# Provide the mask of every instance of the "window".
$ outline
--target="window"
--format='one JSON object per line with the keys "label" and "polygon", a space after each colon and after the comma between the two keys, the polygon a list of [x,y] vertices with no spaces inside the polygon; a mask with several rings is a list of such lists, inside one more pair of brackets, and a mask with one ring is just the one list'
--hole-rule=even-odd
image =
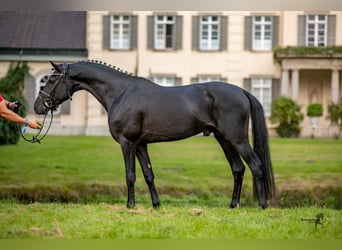
{"label": "window", "polygon": [[327,44],[327,16],[325,15],[307,15],[306,18],[306,46],[326,46]]}
{"label": "window", "polygon": [[103,48],[110,50],[129,50],[137,48],[137,16],[131,15],[118,15],[114,14],[107,16],[103,16]]}
{"label": "window", "polygon": [[200,51],[222,51],[227,50],[228,28],[228,16],[208,16],[192,16],[192,49]]}
{"label": "window", "polygon": [[218,16],[201,16],[200,19],[199,44],[199,49],[202,50],[219,50],[220,46],[220,17]]}
{"label": "window", "polygon": [[113,49],[130,49],[130,39],[131,39],[130,35],[131,23],[130,16],[126,16],[113,15],[110,19],[110,48]]}
{"label": "window", "polygon": [[174,38],[175,20],[174,16],[155,16],[155,32],[154,36],[155,40],[155,49],[168,49],[173,48]]}
{"label": "window", "polygon": [[271,51],[274,47],[278,45],[279,35],[279,16],[245,16],[244,33],[244,49],[251,51]]}
{"label": "window", "polygon": [[182,49],[182,23],[183,17],[175,15],[155,15],[153,16],[148,16],[148,26],[147,45],[148,49],[157,50],[167,50],[165,51],[173,50]]}
{"label": "window", "polygon": [[253,16],[252,37],[252,49],[255,50],[271,50],[272,48],[272,16]]}
{"label": "window", "polygon": [[265,116],[269,116],[271,112],[272,91],[272,79],[270,78],[252,78],[251,81],[251,92],[261,103],[264,109],[265,115]]}
{"label": "window", "polygon": [[219,75],[208,74],[206,75],[197,75],[196,77],[192,77],[191,79],[191,83],[202,83],[216,81],[226,82],[227,80],[227,78],[222,77]]}
{"label": "window", "polygon": [[154,76],[156,77],[152,77],[152,81],[162,86],[169,87],[175,86],[176,84],[176,77],[168,76]]}

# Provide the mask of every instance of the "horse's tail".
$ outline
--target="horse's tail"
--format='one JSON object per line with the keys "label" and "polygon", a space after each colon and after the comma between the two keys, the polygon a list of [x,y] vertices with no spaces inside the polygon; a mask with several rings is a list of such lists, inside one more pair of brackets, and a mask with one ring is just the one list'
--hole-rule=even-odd
{"label": "horse's tail", "polygon": [[[268,141],[268,135],[263,108],[260,102],[253,95],[248,92],[244,90],[243,92],[247,97],[249,99],[251,111],[252,128],[253,138],[253,149],[256,154],[262,162],[262,168],[265,190],[266,196],[269,200],[275,196],[275,187],[274,178],[269,146]],[[256,194],[256,187],[254,182],[254,194]]]}

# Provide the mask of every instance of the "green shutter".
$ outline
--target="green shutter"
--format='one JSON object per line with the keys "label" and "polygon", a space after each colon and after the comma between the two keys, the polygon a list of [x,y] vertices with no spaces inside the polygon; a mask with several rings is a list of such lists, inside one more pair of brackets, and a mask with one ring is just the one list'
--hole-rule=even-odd
{"label": "green shutter", "polygon": [[306,25],[305,17],[306,19],[305,15],[299,15],[298,18],[298,33],[297,37],[298,41],[298,46],[305,46],[306,44],[306,30],[305,23]]}
{"label": "green shutter", "polygon": [[182,85],[182,78],[180,77],[175,77],[175,85],[177,86]]}
{"label": "green shutter", "polygon": [[220,50],[222,51],[227,50],[227,42],[228,30],[227,32],[228,24],[228,17],[226,16],[222,16],[220,17],[221,23],[220,21],[221,28],[220,26],[221,31],[220,36]]}
{"label": "green shutter", "polygon": [[154,16],[148,16],[147,19],[148,17],[147,24],[147,48],[150,49],[154,49]]}
{"label": "green shutter", "polygon": [[27,113],[30,114],[34,114],[34,107],[33,107],[36,96],[36,88],[35,81],[34,77],[29,74],[26,74],[24,80],[24,96],[27,103]]}
{"label": "green shutter", "polygon": [[244,49],[247,50],[252,50],[252,16],[247,16],[245,17],[244,30]]}
{"label": "green shutter", "polygon": [[279,97],[280,95],[280,79],[277,79],[273,78],[272,81],[272,90],[271,88],[272,94],[272,100],[273,100]]}
{"label": "green shutter", "polygon": [[110,16],[103,16],[103,49],[106,50],[110,49]]}
{"label": "green shutter", "polygon": [[174,35],[175,44],[174,49],[178,50],[182,49],[182,34],[183,18],[182,16],[176,16],[176,20],[175,31],[175,37]]}
{"label": "green shutter", "polygon": [[334,46],[336,42],[336,15],[329,15],[328,18],[328,31],[327,36],[328,34],[327,41],[327,45],[330,46]]}
{"label": "green shutter", "polygon": [[130,36],[130,49],[136,49],[137,47],[137,40],[138,28],[137,21],[138,17],[136,16],[131,16],[131,23],[130,21],[131,26],[130,33],[131,31]]}
{"label": "green shutter", "polygon": [[199,17],[197,16],[193,16],[192,19],[192,49],[195,50],[199,50]]}
{"label": "green shutter", "polygon": [[272,48],[276,48],[274,47],[278,46],[279,42],[279,17],[277,16],[273,16],[273,32],[272,36],[273,34],[272,41]]}
{"label": "green shutter", "polygon": [[251,90],[251,78],[244,78],[243,81],[243,88],[248,91],[250,92]]}
{"label": "green shutter", "polygon": [[70,100],[68,100],[64,102],[60,105],[60,113],[58,114],[63,115],[70,114]]}

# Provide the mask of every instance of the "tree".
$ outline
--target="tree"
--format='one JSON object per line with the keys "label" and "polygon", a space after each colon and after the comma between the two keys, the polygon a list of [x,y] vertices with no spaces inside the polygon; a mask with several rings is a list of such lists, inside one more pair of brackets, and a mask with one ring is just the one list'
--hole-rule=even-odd
{"label": "tree", "polygon": [[298,137],[301,131],[300,123],[304,119],[304,115],[300,111],[301,108],[291,99],[285,97],[281,97],[276,99],[272,102],[271,111],[270,121],[273,123],[278,123],[278,127],[276,129],[277,134],[281,137]]}
{"label": "tree", "polygon": [[[5,99],[12,102],[18,100],[24,104],[19,111],[19,116],[26,117],[26,102],[23,96],[24,80],[25,76],[28,72],[28,66],[26,62],[18,62],[16,63],[11,63],[11,64],[7,72],[6,76],[0,79],[0,92]],[[0,118],[0,145],[7,144],[17,144],[20,138],[20,134],[17,130],[15,123],[8,121],[3,118]]]}

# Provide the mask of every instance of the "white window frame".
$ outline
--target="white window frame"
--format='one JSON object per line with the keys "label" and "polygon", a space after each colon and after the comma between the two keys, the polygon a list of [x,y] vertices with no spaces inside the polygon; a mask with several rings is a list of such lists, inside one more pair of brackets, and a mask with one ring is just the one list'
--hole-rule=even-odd
{"label": "white window frame", "polygon": [[265,116],[270,116],[271,112],[272,92],[272,78],[264,77],[253,77],[255,78],[251,78],[251,93],[259,100],[262,105],[264,109]]}
{"label": "white window frame", "polygon": [[[164,16],[160,15],[156,15],[158,16],[154,16],[154,26],[155,24],[154,31],[154,48],[157,49],[163,50],[168,49],[173,49],[174,47],[174,41],[175,37],[174,37],[176,25],[176,17],[174,16],[166,15]],[[171,34],[167,34],[167,30],[169,26],[172,26],[172,29]],[[168,39],[171,39],[171,44],[168,44]],[[171,35],[171,38],[166,37]]]}
{"label": "white window frame", "polygon": [[[40,90],[44,90],[43,89],[47,82],[49,78],[50,74],[51,73],[45,73],[47,74],[42,74],[37,77],[36,80],[35,96],[38,96]],[[60,104],[57,109],[52,113],[55,115],[59,115],[61,111]]]}
{"label": "white window frame", "polygon": [[220,22],[221,20],[220,16],[200,16],[199,19],[199,49],[202,50],[219,50],[220,48],[221,24],[220,26]]}
{"label": "white window frame", "polygon": [[153,78],[152,76],[152,81],[158,84],[159,85],[166,87],[172,87],[176,85],[176,77],[172,76],[154,76]]}
{"label": "white window frame", "polygon": [[215,81],[219,81],[222,79],[218,76],[214,76],[206,75],[202,75],[204,76],[199,76],[198,78],[198,82],[201,83]]}
{"label": "white window frame", "polygon": [[327,44],[328,19],[327,15],[306,15],[306,46],[316,47],[321,46],[326,46]]}
{"label": "white window frame", "polygon": [[258,51],[267,51],[272,50],[273,25],[273,17],[271,16],[253,16],[252,21],[252,49]]}
{"label": "white window frame", "polygon": [[130,49],[131,35],[131,16],[125,15],[114,15],[110,16],[110,48],[113,49],[122,50],[126,50]]}

